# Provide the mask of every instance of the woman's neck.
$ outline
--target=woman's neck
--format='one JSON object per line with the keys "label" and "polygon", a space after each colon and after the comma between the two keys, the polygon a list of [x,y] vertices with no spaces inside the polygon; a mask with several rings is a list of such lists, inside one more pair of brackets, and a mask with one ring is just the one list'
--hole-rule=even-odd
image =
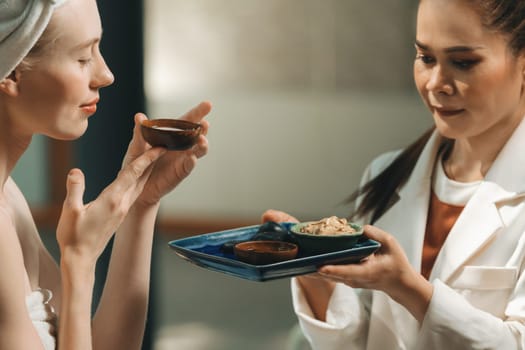
{"label": "woman's neck", "polygon": [[463,139],[456,139],[450,153],[444,157],[443,164],[444,169],[448,177],[459,182],[470,182],[482,180],[491,167],[501,150],[523,119],[523,117],[505,125],[495,126],[491,128],[492,130],[477,136]]}
{"label": "woman's neck", "polygon": [[[21,157],[27,149],[31,143],[32,135],[28,134],[21,134],[12,129],[7,121],[0,130],[0,186],[4,186],[12,171]],[[0,115],[0,120],[2,119]]]}

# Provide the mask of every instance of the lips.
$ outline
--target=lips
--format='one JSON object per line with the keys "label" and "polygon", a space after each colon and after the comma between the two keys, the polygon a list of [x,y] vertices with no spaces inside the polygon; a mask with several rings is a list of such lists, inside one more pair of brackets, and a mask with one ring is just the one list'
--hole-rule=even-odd
{"label": "lips", "polygon": [[465,111],[464,110],[464,109],[457,108],[453,108],[433,107],[434,111],[439,115],[443,117],[450,117],[455,116]]}
{"label": "lips", "polygon": [[97,104],[99,100],[99,98],[98,97],[93,100],[85,104],[82,104],[80,107],[83,111],[89,114],[92,114],[96,112],[97,108]]}

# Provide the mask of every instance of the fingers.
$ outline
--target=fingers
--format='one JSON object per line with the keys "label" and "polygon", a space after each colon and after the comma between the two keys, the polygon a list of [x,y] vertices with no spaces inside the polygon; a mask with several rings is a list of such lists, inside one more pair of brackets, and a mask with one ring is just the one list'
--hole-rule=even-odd
{"label": "fingers", "polygon": [[406,257],[402,248],[393,235],[377,227],[369,225],[364,225],[364,232],[367,237],[380,243],[381,243],[381,248],[374,255],[382,255],[386,254],[394,255],[404,261]]}
{"label": "fingers", "polygon": [[66,197],[64,202],[64,206],[75,209],[81,209],[83,206],[83,196],[85,188],[85,180],[84,175],[80,169],[72,169],[69,173],[66,180],[66,191],[67,189]]}
{"label": "fingers", "polygon": [[270,209],[263,213],[261,218],[263,223],[264,222],[270,221],[279,222],[298,222],[298,220],[294,217],[282,211]]}
{"label": "fingers", "polygon": [[197,160],[196,156],[192,156],[185,159],[184,160],[183,167],[183,171],[182,178],[186,178],[192,171],[195,167],[197,162]]}
{"label": "fingers", "polygon": [[148,118],[142,113],[137,113],[134,117],[134,121],[133,136],[129,144],[127,149],[126,154],[123,160],[123,167],[127,164],[132,161],[146,150],[152,147],[142,138],[141,125],[142,121]]}
{"label": "fingers", "polygon": [[323,266],[318,269],[318,273],[322,276],[329,277],[333,279],[342,280],[346,279],[355,278],[360,275],[361,271],[363,270],[360,265],[356,264],[357,265],[329,265]]}
{"label": "fingers", "polygon": [[134,160],[124,169],[124,173],[130,175],[130,180],[133,182],[137,181],[154,162],[167,152],[166,148],[156,147],[145,152]]}
{"label": "fingers", "polygon": [[126,191],[130,188],[134,187],[141,178],[153,163],[166,153],[166,149],[157,147],[148,150],[128,164],[122,169],[117,178],[112,184],[116,191]]}
{"label": "fingers", "polygon": [[133,140],[142,140],[145,144],[145,141],[142,136],[141,125],[143,121],[148,119],[145,114],[141,113],[136,113],[134,117],[134,119]]}
{"label": "fingers", "polygon": [[206,136],[208,132],[210,124],[209,123],[207,120],[201,120],[200,123],[202,127],[202,135]]}
{"label": "fingers", "polygon": [[197,158],[200,158],[204,156],[208,153],[209,146],[207,138],[203,136],[200,136],[200,139],[196,147],[193,148],[193,152]]}
{"label": "fingers", "polygon": [[136,113],[134,117],[135,124],[135,128],[136,128],[140,129],[140,125],[142,122],[143,121],[147,119],[146,115],[142,113]]}
{"label": "fingers", "polygon": [[114,217],[122,216],[126,214],[128,209],[135,201],[143,190],[147,179],[151,172],[153,163],[159,159],[162,155],[166,153],[166,149],[162,148],[151,148],[122,168],[117,177],[110,185],[106,187],[98,197],[96,201],[104,210],[118,214]]}
{"label": "fingers", "polygon": [[[360,275],[368,272],[368,268],[375,258],[374,254],[368,257],[366,262],[364,261],[359,264],[339,265],[327,265],[320,268],[319,273],[332,278],[342,278],[351,279],[349,278],[363,277]],[[367,237],[376,241],[380,242],[382,246],[381,251],[376,253],[383,254],[389,252],[395,241],[390,234],[372,225],[364,225],[364,232]]]}
{"label": "fingers", "polygon": [[201,121],[211,110],[212,106],[210,102],[209,101],[205,101],[200,103],[182,116],[181,119],[183,119],[194,122],[201,122]]}
{"label": "fingers", "polygon": [[363,229],[364,229],[364,233],[367,237],[371,239],[379,242],[383,244],[388,242],[390,240],[391,236],[390,234],[377,227],[370,225],[365,225]]}
{"label": "fingers", "polygon": [[133,134],[132,143],[136,142],[139,147],[139,151],[144,150],[145,148],[152,147],[147,144],[142,135],[141,125],[143,121],[148,119],[145,114],[141,113],[136,113],[134,117],[134,123]]}
{"label": "fingers", "polygon": [[317,272],[313,272],[308,274],[297,276],[298,279],[305,280],[326,280],[326,278],[324,276]]}
{"label": "fingers", "polygon": [[356,264],[340,265],[328,265],[320,267],[318,270],[319,275],[335,282],[343,283],[354,288],[377,288],[378,284],[378,278],[380,284],[382,279],[388,277],[380,271],[382,270],[372,267],[377,264],[373,263],[374,257],[372,255],[368,261]]}

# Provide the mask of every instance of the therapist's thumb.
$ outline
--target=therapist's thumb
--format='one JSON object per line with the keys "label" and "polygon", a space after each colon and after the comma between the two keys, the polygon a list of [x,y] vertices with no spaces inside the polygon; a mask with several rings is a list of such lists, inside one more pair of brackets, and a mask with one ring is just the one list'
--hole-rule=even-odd
{"label": "therapist's thumb", "polygon": [[365,236],[382,244],[381,251],[384,252],[395,250],[398,251],[402,251],[401,247],[393,235],[375,226],[369,225],[364,225],[364,232]]}
{"label": "therapist's thumb", "polygon": [[66,198],[63,205],[73,209],[79,209],[83,207],[83,197],[85,189],[85,180],[84,175],[80,169],[75,168],[70,170],[67,177],[66,186],[67,191]]}
{"label": "therapist's thumb", "polygon": [[390,235],[386,232],[379,228],[371,225],[365,225],[363,229],[364,229],[364,234],[370,239],[380,242],[385,242],[388,238]]}

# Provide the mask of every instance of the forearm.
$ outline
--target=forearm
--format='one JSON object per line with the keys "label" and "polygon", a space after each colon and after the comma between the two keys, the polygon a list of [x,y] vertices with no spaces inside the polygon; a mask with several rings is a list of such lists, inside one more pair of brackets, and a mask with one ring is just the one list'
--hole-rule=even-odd
{"label": "forearm", "polygon": [[94,285],[95,264],[89,264],[80,263],[80,258],[66,251],[62,254],[60,267],[62,276],[62,297],[60,307],[61,311],[59,319],[58,344],[58,349],[71,350],[92,350],[91,315],[92,294]]}
{"label": "forearm", "polygon": [[155,222],[158,209],[158,205],[146,207],[132,207],[126,218],[115,236],[107,277],[102,296],[94,318],[94,341],[97,348],[111,349],[115,348],[140,349],[145,325],[149,294],[151,259],[151,254]]}
{"label": "forearm", "polygon": [[332,292],[333,292],[335,283],[324,279],[305,276],[306,277],[297,277],[297,281],[302,290],[306,300],[310,307],[315,318],[321,321],[326,321],[326,313]]}
{"label": "forearm", "polygon": [[431,283],[426,280],[423,276],[414,270],[410,270],[405,273],[400,280],[400,282],[394,286],[395,288],[391,291],[387,291],[391,298],[406,308],[414,317],[418,322],[422,323],[424,319],[433,294],[433,287]]}

